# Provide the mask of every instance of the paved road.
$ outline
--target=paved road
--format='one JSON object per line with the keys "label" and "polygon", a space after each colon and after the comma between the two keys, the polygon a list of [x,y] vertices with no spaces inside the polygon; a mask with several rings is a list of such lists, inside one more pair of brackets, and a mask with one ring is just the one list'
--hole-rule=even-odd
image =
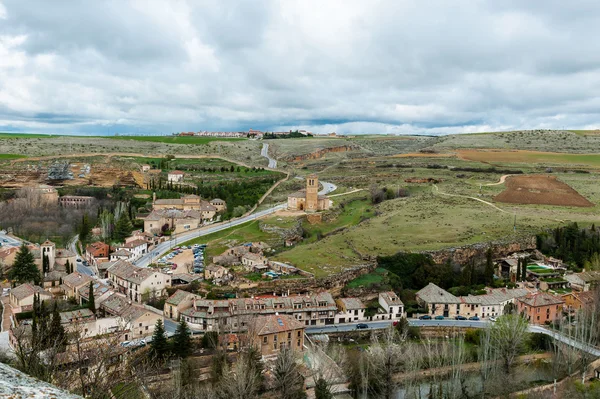
{"label": "paved road", "polygon": [[[409,319],[409,325],[418,327],[429,326],[475,328],[483,328],[488,326],[491,322],[485,321],[455,320],[450,319],[442,320],[423,320]],[[320,327],[306,327],[306,334],[316,334],[342,332],[355,331],[357,323],[350,323],[346,324],[342,324]],[[372,322],[363,322],[360,324],[366,324],[370,330],[379,329],[384,329],[390,326],[391,321],[374,321]]]}
{"label": "paved road", "polygon": [[[317,193],[320,195],[326,195],[336,190],[337,186],[332,183],[327,182],[323,181],[320,181],[320,185],[321,184],[323,188]],[[295,179],[301,180],[305,180],[304,177],[300,176],[296,176]]]}
{"label": "paved road", "polygon": [[[83,274],[90,276],[95,276],[95,274],[90,267],[86,267],[82,262],[77,262],[76,260],[76,271]],[[77,248],[78,235],[76,235],[68,244],[68,249],[77,255],[77,259],[81,259],[81,258],[78,253]]]}
{"label": "paved road", "polygon": [[162,243],[157,246],[149,253],[144,255],[135,261],[134,264],[141,267],[146,267],[150,264],[152,259],[158,257],[168,251],[173,247],[190,240],[210,234],[254,220],[286,208],[287,204],[280,204],[276,206],[247,216],[211,225],[192,232],[181,234],[166,242]]}
{"label": "paved road", "polygon": [[268,167],[273,169],[277,168],[277,161],[269,156],[268,152],[269,144],[263,143],[263,146],[261,150],[261,156],[262,156],[268,159],[269,162]]}
{"label": "paved road", "polygon": [[[486,328],[493,324],[493,322],[487,321],[453,320],[454,319],[436,320],[427,320],[409,319],[409,325],[420,327],[429,326],[452,327]],[[547,335],[576,349],[582,350],[596,357],[600,357],[600,349],[577,341],[561,334],[555,331],[550,330],[541,326],[529,325],[528,331],[532,333],[539,333]],[[320,327],[308,327],[304,330],[308,334],[319,334],[340,332],[357,331],[356,325],[360,323],[349,323],[347,324],[335,325]],[[377,321],[364,323],[369,327],[360,331],[382,329],[389,327],[392,321]]]}
{"label": "paved road", "polygon": [[[19,246],[21,245],[21,241],[15,238],[3,233],[0,233],[0,243],[4,246]],[[4,239],[5,240],[7,241],[5,243]]]}

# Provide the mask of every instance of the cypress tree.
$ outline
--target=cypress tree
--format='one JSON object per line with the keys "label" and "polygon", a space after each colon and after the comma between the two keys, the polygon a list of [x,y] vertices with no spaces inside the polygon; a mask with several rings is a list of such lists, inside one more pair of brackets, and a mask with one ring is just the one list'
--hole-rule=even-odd
{"label": "cypress tree", "polygon": [[164,359],[166,356],[169,350],[167,338],[165,336],[165,332],[162,320],[160,318],[156,323],[153,335],[151,346],[151,350],[157,359]]}
{"label": "cypress tree", "polygon": [[53,310],[52,313],[52,317],[50,325],[49,336],[53,341],[53,342],[62,347],[65,343],[66,337],[64,328],[61,323],[60,316],[58,311],[57,302],[54,302]]}
{"label": "cypress tree", "polygon": [[173,343],[172,352],[177,356],[183,358],[188,357],[191,351],[191,346],[190,331],[188,325],[182,318],[173,337]]}
{"label": "cypress tree", "polygon": [[519,257],[518,260],[516,274],[516,280],[517,282],[521,281],[521,260]]}
{"label": "cypress tree", "polygon": [[12,268],[9,273],[9,278],[19,284],[30,282],[37,284],[41,283],[41,276],[33,255],[27,246],[23,243],[16,255]]}
{"label": "cypress tree", "polygon": [[93,286],[93,281],[90,281],[89,286],[89,292],[88,309],[90,309],[94,315],[96,310],[95,306],[95,302]]}
{"label": "cypress tree", "polygon": [[71,265],[69,260],[67,259],[66,263],[65,264],[65,270],[67,274],[68,274],[72,273],[71,269]]}

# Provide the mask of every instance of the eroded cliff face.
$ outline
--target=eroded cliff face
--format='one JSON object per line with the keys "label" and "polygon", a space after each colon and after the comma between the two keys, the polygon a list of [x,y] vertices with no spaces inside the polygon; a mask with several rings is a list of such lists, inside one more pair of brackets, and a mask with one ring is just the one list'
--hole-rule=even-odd
{"label": "eroded cliff face", "polygon": [[455,248],[448,248],[436,251],[429,251],[423,252],[431,255],[435,263],[440,264],[450,261],[455,264],[463,265],[474,259],[476,262],[485,260],[487,248],[491,247],[493,259],[503,257],[515,252],[530,250],[534,250],[536,247],[535,235],[530,237],[520,238],[513,241],[503,242],[481,243]]}
{"label": "eroded cliff face", "polygon": [[300,161],[314,159],[318,159],[322,157],[327,153],[340,152],[345,152],[352,151],[356,149],[353,145],[343,145],[341,146],[331,147],[318,150],[312,152],[307,154],[297,155],[291,156],[286,158],[287,161]]}

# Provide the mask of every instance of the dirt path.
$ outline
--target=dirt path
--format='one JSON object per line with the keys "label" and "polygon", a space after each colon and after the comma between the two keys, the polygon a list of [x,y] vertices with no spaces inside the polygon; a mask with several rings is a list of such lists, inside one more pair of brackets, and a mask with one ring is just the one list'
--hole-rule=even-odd
{"label": "dirt path", "polygon": [[364,191],[364,189],[354,189],[354,190],[347,192],[338,194],[330,195],[329,196],[330,198],[335,197],[346,195],[362,191]]}
{"label": "dirt path", "polygon": [[500,208],[494,204],[479,198],[468,196],[456,194],[452,194],[441,192],[437,186],[438,185],[433,185],[433,191],[437,192],[439,194],[447,196],[458,197],[465,198],[481,202],[499,211],[505,213],[510,214],[512,213],[505,210]]}
{"label": "dirt path", "polygon": [[494,183],[490,183],[483,185],[486,186],[494,186],[503,184],[508,177],[513,176],[510,174],[506,175],[502,175],[499,181],[499,182]]}

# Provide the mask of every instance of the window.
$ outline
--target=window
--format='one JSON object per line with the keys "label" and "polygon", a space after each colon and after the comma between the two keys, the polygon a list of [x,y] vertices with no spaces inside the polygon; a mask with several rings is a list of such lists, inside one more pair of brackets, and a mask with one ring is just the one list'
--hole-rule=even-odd
{"label": "window", "polygon": [[288,332],[288,340],[291,339],[291,332]]}
{"label": "window", "polygon": [[297,333],[297,335],[300,339],[301,335],[301,333],[300,329]]}
{"label": "window", "polygon": [[142,327],[142,323],[139,323],[139,327]]}
{"label": "window", "polygon": [[263,339],[263,344],[267,344],[268,342],[268,336],[264,336]]}

